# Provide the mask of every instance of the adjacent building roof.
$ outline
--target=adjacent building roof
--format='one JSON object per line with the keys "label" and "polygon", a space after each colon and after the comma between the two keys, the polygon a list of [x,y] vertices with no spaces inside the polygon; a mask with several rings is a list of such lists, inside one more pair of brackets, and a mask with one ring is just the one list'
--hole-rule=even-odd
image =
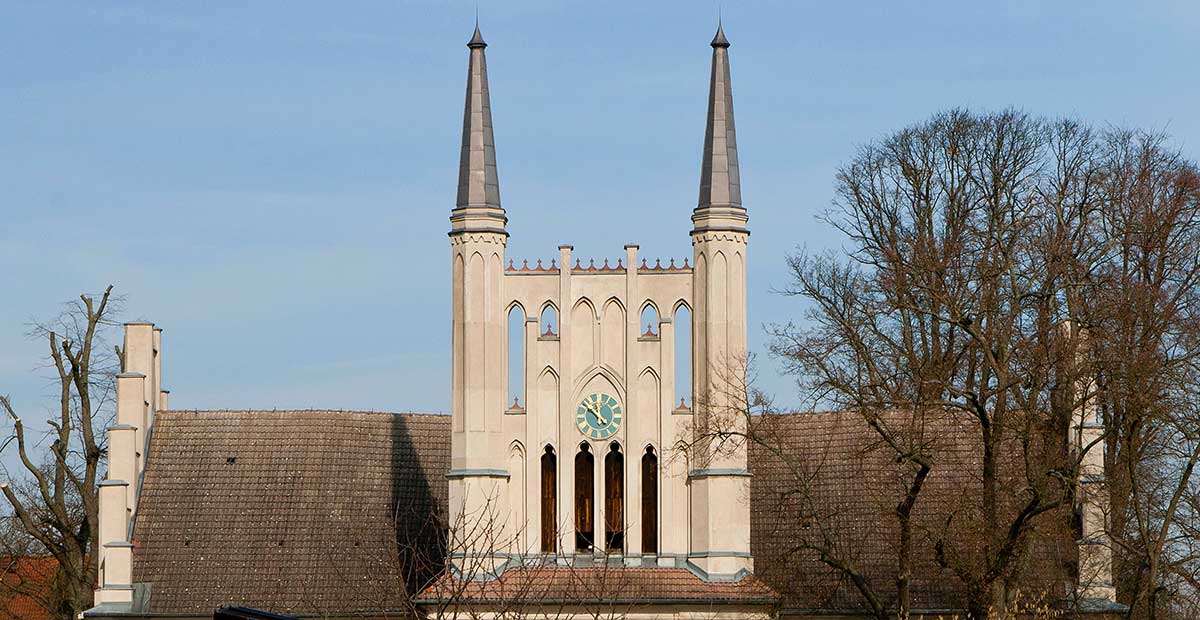
{"label": "adjacent building roof", "polygon": [[47,556],[0,556],[0,620],[48,620],[51,616],[48,607],[54,605],[54,582],[58,567],[57,559]]}
{"label": "adjacent building roof", "polygon": [[447,486],[444,475],[449,468],[449,417],[443,416],[306,410],[302,411],[163,411],[157,415],[133,533],[135,582],[150,585],[149,612],[208,612],[220,605],[243,604],[280,613],[400,609],[407,599],[403,586],[421,566],[419,558],[437,555],[438,527],[446,502]]}
{"label": "adjacent building roof", "polygon": [[[449,416],[328,411],[164,411],[156,419],[134,530],[134,580],[150,587],[148,612],[207,612],[219,605],[240,604],[282,613],[309,614],[403,609],[409,592],[433,581],[441,567],[450,437]],[[861,568],[885,599],[895,594],[897,528],[893,514],[902,490],[893,455],[856,414],[827,413],[770,416],[760,420],[760,432],[776,432],[792,457],[786,461],[760,446],[750,450],[752,532],[755,578],[734,584],[707,584],[683,568],[513,568],[490,586],[473,586],[484,599],[534,587],[548,598],[573,598],[596,588],[600,579],[619,579],[623,595],[634,601],[692,597],[712,602],[759,601],[774,587],[786,608],[862,610],[862,599],[849,581],[824,565],[804,542],[825,531],[838,552]],[[906,432],[927,434],[939,462],[917,504],[913,608],[962,608],[965,599],[958,579],[938,565],[931,553],[933,538],[947,532],[958,542],[977,540],[973,493],[979,486],[977,452],[969,424],[949,417]],[[1022,570],[1040,587],[1056,591],[1075,554],[1070,532],[1047,527],[1036,543],[1047,552]]]}
{"label": "adjacent building roof", "polygon": [[[896,452],[856,413],[830,412],[764,416],[758,420],[757,435],[768,438],[768,446],[750,445],[752,546],[757,575],[780,590],[785,608],[837,610],[865,609],[862,595],[849,579],[819,559],[822,548],[860,571],[888,608],[896,605],[900,527],[895,513],[912,477],[897,465]],[[882,423],[896,435],[931,452],[934,464],[912,511],[913,535],[912,610],[962,609],[967,602],[963,584],[953,571],[940,566],[934,551],[939,540],[943,541],[950,563],[980,562],[986,534],[982,514],[982,464],[978,425],[958,414],[926,415],[918,419],[900,411],[882,414]],[[1022,543],[1036,548],[1013,573],[1026,588],[1026,603],[1045,593],[1056,603],[1070,593],[1069,576],[1078,557],[1071,530],[1069,504],[1039,523]],[[1026,488],[1022,472],[1006,466],[1001,474],[1014,494],[1000,503],[1004,524],[1019,493]],[[1017,452],[1009,452],[1011,464],[1022,463]],[[789,457],[776,456],[776,448]]]}

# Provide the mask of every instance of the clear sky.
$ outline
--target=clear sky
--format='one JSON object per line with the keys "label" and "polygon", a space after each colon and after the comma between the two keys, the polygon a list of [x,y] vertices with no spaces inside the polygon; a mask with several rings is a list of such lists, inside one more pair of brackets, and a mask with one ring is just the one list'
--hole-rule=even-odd
{"label": "clear sky", "polygon": [[[45,345],[25,338],[27,320],[54,314],[60,302],[111,283],[127,298],[125,319],[150,319],[164,328],[164,380],[178,408],[311,407],[446,411],[449,391],[449,211],[455,200],[464,86],[475,2],[58,2],[0,2],[0,389],[32,418],[54,403],[40,363]],[[840,241],[813,217],[831,202],[835,168],[852,156],[856,147],[948,107],[1024,110],[1169,131],[1192,158],[1200,157],[1200,2],[959,2],[726,2],[744,201],[750,215],[749,309],[751,350],[763,351],[765,324],[799,318],[799,303],[770,292],[786,284],[785,255],[796,246],[836,247]],[[560,243],[574,243],[576,256],[617,259],[625,243],[639,243],[649,259],[690,256],[689,215],[696,202],[712,39],[718,11],[716,2],[566,2],[536,1],[478,3],[487,50],[502,199],[510,219],[509,257],[550,260]],[[792,383],[764,356],[762,381],[783,403],[797,400]]]}

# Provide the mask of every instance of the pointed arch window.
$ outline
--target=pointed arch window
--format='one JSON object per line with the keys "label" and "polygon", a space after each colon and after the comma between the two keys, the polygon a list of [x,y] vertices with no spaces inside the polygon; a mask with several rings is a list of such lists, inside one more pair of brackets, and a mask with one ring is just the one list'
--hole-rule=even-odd
{"label": "pointed arch window", "polygon": [[507,335],[508,350],[507,355],[507,375],[509,398],[509,411],[522,412],[524,407],[520,404],[525,400],[525,314],[520,305],[514,305],[510,310],[508,318]]}
{"label": "pointed arch window", "polygon": [[559,338],[558,315],[556,308],[551,304],[547,304],[543,309],[539,321],[539,339],[546,340],[556,340]]}
{"label": "pointed arch window", "polygon": [[541,457],[541,551],[545,553],[554,553],[557,549],[557,459],[553,447],[547,446],[544,453]]}
{"label": "pointed arch window", "polygon": [[693,345],[692,338],[692,319],[690,309],[681,303],[675,310],[673,323],[674,327],[675,348],[674,355],[674,372],[675,398],[679,400],[679,409],[685,409],[689,406],[692,396]]}
{"label": "pointed arch window", "polygon": [[642,458],[641,467],[642,484],[641,513],[642,537],[642,552],[648,554],[657,554],[658,547],[658,458],[653,447],[648,445]]}
{"label": "pointed arch window", "polygon": [[659,318],[657,310],[652,303],[647,302],[643,308],[641,314],[640,323],[644,326],[644,330],[638,338],[643,341],[659,339]]}
{"label": "pointed arch window", "polygon": [[624,547],[624,507],[623,503],[624,493],[624,458],[619,444],[614,442],[605,458],[604,466],[605,478],[605,547],[608,552],[623,551]]}
{"label": "pointed arch window", "polygon": [[580,444],[579,452],[575,455],[575,547],[577,551],[589,551],[593,549],[594,543],[594,494],[595,482],[594,468],[595,464],[593,455],[588,444],[585,442]]}

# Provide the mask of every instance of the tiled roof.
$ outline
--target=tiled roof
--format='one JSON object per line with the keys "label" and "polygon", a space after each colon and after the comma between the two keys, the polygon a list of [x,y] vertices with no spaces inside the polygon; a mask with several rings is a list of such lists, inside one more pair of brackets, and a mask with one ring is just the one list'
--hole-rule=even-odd
{"label": "tiled roof", "polygon": [[449,420],[448,416],[327,411],[163,411],[157,416],[134,529],[134,581],[151,585],[150,611],[210,611],[219,605],[248,604],[280,613],[396,609],[403,605],[405,577],[398,549],[409,549],[406,540],[437,541],[429,522],[441,516],[446,500],[445,472],[449,469]]}
{"label": "tiled roof", "polygon": [[537,601],[543,604],[569,604],[642,605],[662,603],[704,605],[727,604],[771,604],[779,598],[771,589],[752,575],[734,583],[706,583],[687,569],[650,567],[573,567],[545,566],[507,569],[498,579],[487,581],[462,581],[446,575],[420,595],[420,599],[427,602],[511,603],[515,605],[525,601]]}
{"label": "tiled roof", "polygon": [[[157,418],[134,531],[134,582],[151,584],[150,612],[206,612],[221,604],[243,604],[282,613],[318,613],[401,609],[406,599],[403,583],[416,588],[431,581],[443,555],[439,545],[446,507],[450,428],[448,416],[327,411],[165,411]],[[735,586],[704,583],[684,569],[644,568],[587,572],[582,569],[509,569],[500,585],[528,583],[554,594],[588,589],[599,576],[618,574],[639,597],[743,597],[767,584],[782,594],[785,608],[862,609],[861,597],[849,582],[818,561],[813,552],[795,548],[797,542],[829,526],[839,552],[859,566],[886,601],[895,595],[897,529],[893,511],[902,491],[891,452],[857,416],[840,413],[774,415],[759,422],[780,435],[787,462],[758,445],[750,450],[752,537],[756,579]],[[928,434],[938,461],[915,510],[913,608],[962,608],[963,594],[957,577],[938,567],[931,553],[933,537],[943,532],[966,549],[979,540],[979,517],[971,511],[980,485],[978,453],[971,423],[948,418],[928,421],[930,427],[908,431]],[[1059,530],[1039,532],[1037,562],[1022,569],[1044,587],[1057,588],[1076,552],[1064,516]],[[796,501],[799,474],[814,501],[806,505]],[[413,548],[420,550],[421,563],[408,557]]]}
{"label": "tiled roof", "polygon": [[[863,599],[850,581],[818,560],[815,550],[802,548],[805,541],[825,545],[859,569],[888,606],[895,605],[899,530],[895,511],[908,484],[899,476],[894,452],[857,414],[831,412],[769,416],[759,421],[759,434],[773,438],[767,445],[782,448],[783,458],[767,447],[752,444],[749,461],[754,477],[751,484],[752,546],[757,575],[781,592],[784,607],[814,609],[864,609]],[[962,609],[966,600],[960,579],[936,563],[933,542],[943,535],[952,548],[978,550],[982,537],[979,511],[981,461],[977,425],[958,416],[928,417],[915,427],[910,416],[891,412],[883,417],[889,428],[928,444],[935,463],[913,509],[913,561],[911,593],[913,609]],[[1066,595],[1063,575],[1076,556],[1064,508],[1054,529],[1049,518],[1030,540],[1039,550],[1033,562],[1020,568],[1020,577],[1030,591]]]}
{"label": "tiled roof", "polygon": [[0,557],[0,579],[3,583],[0,587],[0,620],[49,620],[50,614],[45,606],[52,596],[51,590],[58,566],[57,561],[52,557],[9,557]]}

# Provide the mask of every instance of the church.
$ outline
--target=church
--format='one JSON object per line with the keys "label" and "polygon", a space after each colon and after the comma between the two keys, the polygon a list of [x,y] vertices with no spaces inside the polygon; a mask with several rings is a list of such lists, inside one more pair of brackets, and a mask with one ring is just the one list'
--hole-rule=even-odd
{"label": "church", "polygon": [[[163,383],[162,330],[150,322],[125,325],[125,365],[117,380],[116,420],[108,431],[109,471],[100,487],[99,576],[91,618],[208,618],[219,605],[240,605],[301,617],[678,617],[859,617],[867,613],[853,582],[793,543],[812,518],[787,509],[790,475],[776,454],[745,441],[719,442],[701,435],[717,411],[742,408],[729,371],[746,356],[746,262],[750,236],[748,211],[741,198],[728,39],[720,26],[711,42],[711,67],[698,200],[689,221],[693,256],[651,265],[629,244],[614,262],[583,262],[565,244],[547,261],[509,258],[508,214],[501,202],[484,40],[477,26],[470,40],[457,199],[449,214],[449,277],[452,299],[451,415],[320,410],[172,410]],[[825,464],[811,481],[813,493],[842,519],[858,565],[886,592],[894,578],[895,527],[889,523],[888,455],[856,416],[832,412],[773,416],[772,422],[791,448]],[[1089,599],[1112,600],[1110,569],[1066,527],[1045,532],[1046,552],[1029,579],[1061,601],[1085,590]],[[962,609],[963,589],[932,557],[920,556],[913,584],[913,610],[922,616],[946,616]],[[930,502],[948,501],[974,484],[965,468],[930,478]],[[1087,581],[1063,566],[1100,565]],[[690,386],[676,385],[677,365],[689,364]],[[513,372],[521,372],[519,394],[509,393]],[[519,347],[523,364],[509,366],[512,348]],[[949,424],[943,435],[962,433]]]}

